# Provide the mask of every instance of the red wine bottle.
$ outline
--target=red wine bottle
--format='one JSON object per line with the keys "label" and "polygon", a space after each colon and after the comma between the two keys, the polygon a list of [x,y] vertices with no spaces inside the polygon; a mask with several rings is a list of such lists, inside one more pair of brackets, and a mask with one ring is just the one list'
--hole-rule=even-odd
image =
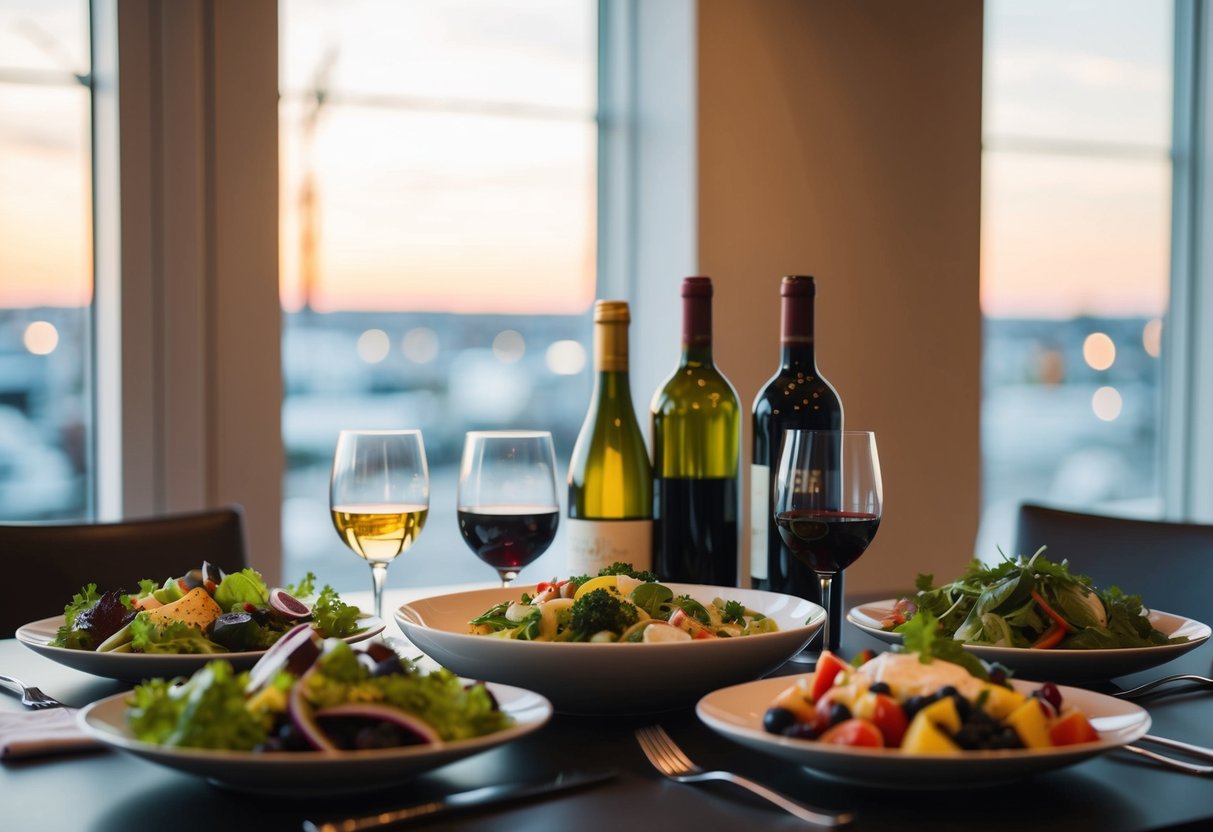
{"label": "red wine bottle", "polygon": [[683,315],[682,355],[679,365],[654,396],[650,408],[654,474],[653,545],[654,568],[661,580],[727,586],[738,585],[740,404],[733,387],[714,365],[712,349],[712,284],[709,277],[688,277],[682,283]]}
{"label": "red wine bottle", "polygon": [[[843,406],[835,390],[817,369],[814,344],[814,314],[815,282],[812,276],[784,276],[781,285],[781,359],[779,368],[757,396],[753,406],[753,451],[751,475],[751,582],[754,587],[790,594],[820,603],[820,585],[816,575],[785,546],[777,529],[772,511],[773,477],[776,470],[784,431],[791,429],[841,430],[843,426]],[[841,633],[844,610],[842,573],[833,579],[829,608],[831,612],[830,631],[835,637]]]}

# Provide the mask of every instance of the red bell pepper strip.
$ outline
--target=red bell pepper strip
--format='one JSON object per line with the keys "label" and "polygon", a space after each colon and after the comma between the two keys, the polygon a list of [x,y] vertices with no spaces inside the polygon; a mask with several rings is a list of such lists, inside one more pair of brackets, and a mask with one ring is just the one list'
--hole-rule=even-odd
{"label": "red bell pepper strip", "polygon": [[1064,638],[1068,629],[1064,624],[1056,623],[1048,630],[1035,642],[1030,646],[1035,649],[1049,649],[1057,646]]}
{"label": "red bell pepper strip", "polygon": [[1067,630],[1069,629],[1069,624],[1063,617],[1049,606],[1038,592],[1032,590],[1030,594],[1033,599],[1038,603],[1046,614],[1059,626]]}
{"label": "red bell pepper strip", "polygon": [[1030,594],[1054,623],[1031,647],[1038,649],[1049,649],[1057,646],[1064,638],[1070,627],[1064,618],[1047,604],[1040,594],[1033,590]]}

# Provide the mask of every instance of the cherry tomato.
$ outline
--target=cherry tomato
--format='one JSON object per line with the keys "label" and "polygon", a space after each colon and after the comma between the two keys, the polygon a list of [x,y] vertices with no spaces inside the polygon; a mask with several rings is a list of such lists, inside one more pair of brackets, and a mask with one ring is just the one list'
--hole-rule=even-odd
{"label": "cherry tomato", "polygon": [[873,724],[865,720],[852,718],[837,724],[822,733],[818,741],[824,743],[848,746],[871,747],[883,747],[885,743],[880,730]]}

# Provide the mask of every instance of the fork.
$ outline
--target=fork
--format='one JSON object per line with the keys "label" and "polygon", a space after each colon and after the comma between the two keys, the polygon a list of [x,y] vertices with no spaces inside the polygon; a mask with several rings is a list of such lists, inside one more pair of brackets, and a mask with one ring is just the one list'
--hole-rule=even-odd
{"label": "fork", "polygon": [[1164,677],[1151,681],[1137,687],[1112,694],[1117,698],[1126,699],[1132,699],[1148,695],[1156,688],[1175,682],[1182,681],[1196,683],[1192,686],[1187,686],[1166,691],[1159,691],[1156,695],[1160,695],[1187,692],[1204,687],[1213,686],[1213,679],[1204,676],[1189,674],[1178,674]]}
{"label": "fork", "polygon": [[711,780],[722,780],[736,784],[771,802],[804,821],[821,826],[836,827],[850,824],[855,816],[849,812],[830,812],[806,806],[747,778],[730,772],[719,770],[707,771],[695,764],[674,742],[662,727],[656,725],[638,729],[635,734],[642,751],[656,769],[669,779],[682,783],[693,783]]}
{"label": "fork", "polygon": [[22,704],[33,709],[42,709],[63,707],[63,703],[46,694],[36,687],[27,686],[19,680],[5,675],[0,675],[0,686],[20,695]]}

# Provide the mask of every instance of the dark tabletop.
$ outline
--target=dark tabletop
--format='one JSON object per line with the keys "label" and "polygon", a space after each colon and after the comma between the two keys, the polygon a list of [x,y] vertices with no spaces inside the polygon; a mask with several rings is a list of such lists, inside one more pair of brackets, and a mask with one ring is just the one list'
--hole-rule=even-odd
{"label": "dark tabletop", "polygon": [[[619,776],[601,786],[532,803],[417,825],[418,829],[521,830],[722,830],[802,828],[796,820],[729,784],[681,785],[664,780],[648,765],[632,736],[633,729],[658,720],[699,764],[733,769],[809,803],[857,812],[855,830],[899,832],[909,829],[1047,832],[1213,829],[1213,783],[1144,763],[1122,751],[1010,784],[965,790],[907,791],[837,784],[800,768],[744,749],[704,727],[689,708],[652,717],[595,717],[556,715],[545,728],[515,743],[457,762],[385,793],[322,800],[269,798],[233,793],[121,753],[107,751],[0,764],[0,830],[101,831],[162,827],[177,830],[299,830],[303,819],[343,818],[416,803],[442,794],[496,782],[528,779],[575,768],[615,768]],[[17,676],[75,707],[124,690],[125,685],[61,667],[9,638],[0,642],[0,673]],[[1190,693],[1148,702],[1154,733],[1213,747],[1213,693]],[[1171,672],[1209,673],[1213,655],[1212,642],[1159,669],[1117,681],[1124,686]],[[881,646],[847,624],[843,651]],[[16,698],[0,694],[0,711],[20,710]],[[798,672],[803,666],[786,666],[782,672]]]}

